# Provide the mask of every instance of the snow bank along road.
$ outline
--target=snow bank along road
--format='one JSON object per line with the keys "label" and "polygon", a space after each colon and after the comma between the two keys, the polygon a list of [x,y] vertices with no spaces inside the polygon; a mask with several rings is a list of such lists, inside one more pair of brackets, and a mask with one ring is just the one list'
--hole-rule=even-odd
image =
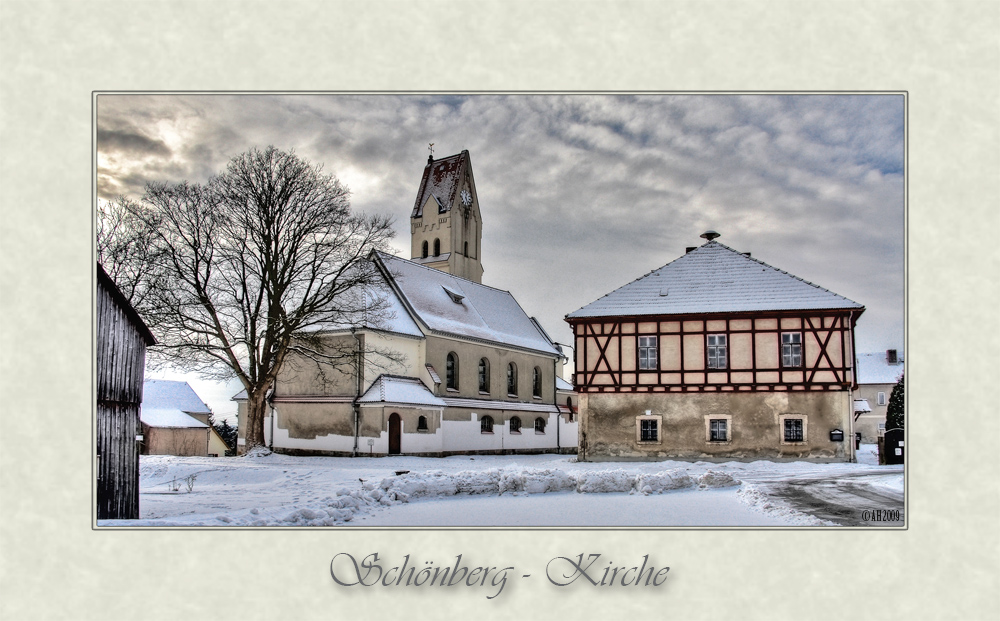
{"label": "snow bank along road", "polygon": [[877,525],[862,512],[874,510],[900,511],[900,522],[880,522],[878,525],[902,526],[903,468],[872,465],[869,450],[860,464],[773,463],[769,461],[713,463],[702,462],[578,463],[574,457],[552,455],[487,456],[436,458],[402,457],[370,458],[293,457],[277,455],[218,458],[142,456],[140,468],[140,520],[98,522],[98,526],[479,526],[742,526]]}

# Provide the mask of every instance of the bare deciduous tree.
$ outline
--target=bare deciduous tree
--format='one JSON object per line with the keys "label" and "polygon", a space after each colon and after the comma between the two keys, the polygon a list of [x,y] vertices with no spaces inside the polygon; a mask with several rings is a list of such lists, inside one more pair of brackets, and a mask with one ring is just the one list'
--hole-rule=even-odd
{"label": "bare deciduous tree", "polygon": [[[132,267],[114,266],[143,272],[135,289],[144,293],[135,305],[160,340],[152,355],[169,364],[221,379],[237,377],[247,391],[246,450],[264,444],[263,420],[266,412],[268,392],[290,354],[336,368],[355,365],[361,358],[357,350],[323,346],[316,329],[379,324],[386,303],[377,293],[381,278],[369,255],[373,249],[383,249],[393,234],[389,217],[351,213],[348,190],[338,180],[290,153],[270,147],[263,150],[253,149],[232,159],[225,170],[203,186],[188,184],[149,184],[141,203],[124,202],[123,222],[132,222],[132,237],[148,245],[150,260],[125,254],[123,261]],[[374,352],[393,362],[394,352]]]}

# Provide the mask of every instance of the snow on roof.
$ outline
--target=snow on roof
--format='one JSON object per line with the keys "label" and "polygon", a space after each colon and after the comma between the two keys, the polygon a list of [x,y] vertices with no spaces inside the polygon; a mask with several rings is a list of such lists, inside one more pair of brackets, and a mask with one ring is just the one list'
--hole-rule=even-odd
{"label": "snow on roof", "polygon": [[715,241],[710,241],[636,280],[569,314],[566,318],[716,313],[792,310],[865,309],[862,305],[762,262]]}
{"label": "snow on roof", "polygon": [[[414,312],[431,330],[551,354],[559,354],[555,346],[543,335],[509,292],[493,288],[397,257],[379,252],[379,257],[402,294],[404,300]],[[456,303],[449,291],[463,296],[460,303]]]}
{"label": "snow on roof", "polygon": [[861,413],[870,412],[872,411],[866,399],[854,399],[854,413]]}
{"label": "snow on roof", "polygon": [[161,380],[151,380],[144,380],[142,410],[173,409],[184,412],[203,414],[212,414],[211,409],[200,398],[187,382],[183,381]]}
{"label": "snow on roof", "polygon": [[439,375],[436,372],[434,368],[431,364],[425,364],[425,368],[426,368],[432,380],[436,384],[441,384],[441,380]]}
{"label": "snow on roof", "polygon": [[248,394],[245,388],[231,398],[232,401],[239,401],[248,399]]}
{"label": "snow on roof", "polygon": [[436,256],[432,255],[425,258],[417,257],[411,259],[414,263],[424,264],[440,262],[445,262],[449,259],[451,252],[447,252]]}
{"label": "snow on roof", "polygon": [[141,408],[140,417],[142,422],[150,427],[163,428],[207,428],[208,426],[178,409],[160,408],[147,408],[144,404]]}
{"label": "snow on roof", "polygon": [[312,325],[301,331],[306,333],[324,331],[345,331],[353,327],[366,328],[419,337],[424,335],[410,315],[406,308],[392,288],[384,283],[369,288],[365,295],[369,307],[376,305],[385,305],[384,310],[377,316],[359,316],[356,325],[348,321],[341,323],[326,322]]}
{"label": "snow on roof", "polygon": [[427,405],[443,407],[445,403],[442,399],[431,393],[423,383],[417,378],[381,375],[373,383],[363,396],[358,399],[358,403],[377,403],[381,402],[402,404]]}
{"label": "snow on roof", "polygon": [[574,391],[573,385],[568,382],[562,378],[557,376],[556,379],[556,391]]}
{"label": "snow on roof", "polygon": [[902,349],[897,351],[898,364],[890,364],[887,360],[887,355],[885,351],[870,353],[857,353],[857,383],[862,384],[895,384],[900,376],[904,371],[904,358]]}
{"label": "snow on roof", "polygon": [[458,154],[436,160],[429,159],[424,171],[411,217],[422,217],[424,206],[430,197],[434,198],[442,211],[448,211],[454,202],[456,192],[460,186],[464,171],[470,163],[468,151],[463,151]]}

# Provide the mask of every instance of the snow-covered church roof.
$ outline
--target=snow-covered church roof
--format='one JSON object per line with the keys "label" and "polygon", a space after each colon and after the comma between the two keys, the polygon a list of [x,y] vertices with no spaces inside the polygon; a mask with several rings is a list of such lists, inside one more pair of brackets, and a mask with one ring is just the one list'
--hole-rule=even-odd
{"label": "snow-covered church roof", "polygon": [[656,270],[567,315],[569,319],[595,317],[751,312],[795,310],[864,309],[862,305],[769,265],[715,241],[710,241]]}
{"label": "snow-covered church roof", "polygon": [[381,375],[373,383],[365,393],[358,399],[358,403],[387,403],[405,405],[423,405],[441,407],[445,405],[444,401],[430,392],[422,382],[416,378],[386,375]]}
{"label": "snow-covered church roof", "polygon": [[493,288],[397,257],[380,252],[376,255],[385,268],[406,306],[430,331],[496,343],[554,355],[560,352],[539,329],[509,292]]}
{"label": "snow-covered church roof", "polygon": [[468,151],[463,151],[458,154],[436,160],[429,159],[424,171],[411,217],[422,217],[424,207],[430,197],[434,197],[438,208],[443,211],[448,211],[454,203],[456,193],[461,184],[466,169],[471,166]]}

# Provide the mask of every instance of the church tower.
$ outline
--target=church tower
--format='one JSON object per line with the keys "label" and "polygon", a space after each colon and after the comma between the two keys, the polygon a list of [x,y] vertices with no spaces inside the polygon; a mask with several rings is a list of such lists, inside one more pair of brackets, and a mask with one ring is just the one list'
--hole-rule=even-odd
{"label": "church tower", "polygon": [[458,154],[436,160],[430,155],[424,170],[411,216],[411,257],[413,261],[478,283],[482,282],[483,269],[481,259],[482,220],[468,151],[464,150]]}

